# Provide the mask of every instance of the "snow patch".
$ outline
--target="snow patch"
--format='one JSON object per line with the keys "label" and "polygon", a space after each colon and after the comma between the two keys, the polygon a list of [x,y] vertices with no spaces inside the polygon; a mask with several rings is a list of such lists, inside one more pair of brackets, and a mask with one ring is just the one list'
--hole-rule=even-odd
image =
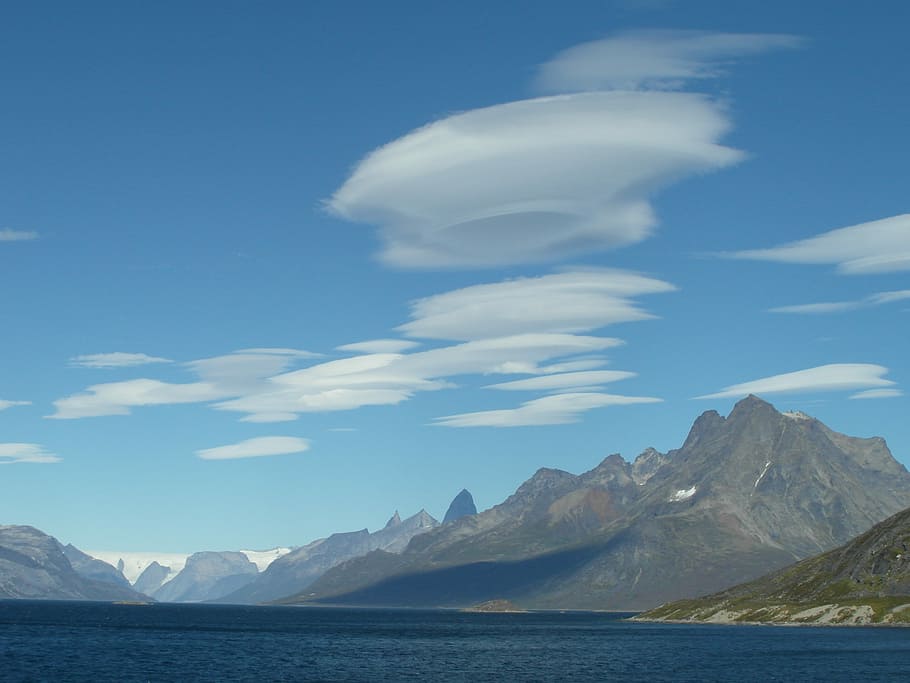
{"label": "snow patch", "polygon": [[263,571],[275,560],[291,551],[291,548],[283,547],[279,547],[263,551],[247,550],[241,550],[240,552],[247,556],[248,559],[256,565],[259,572]]}
{"label": "snow patch", "polygon": [[189,554],[185,553],[150,552],[90,551],[84,551],[90,556],[108,563],[116,568],[121,560],[123,561],[123,575],[133,585],[145,569],[151,564],[156,561],[161,565],[171,570],[166,578],[165,583],[177,575],[184,567]]}
{"label": "snow patch", "polygon": [[696,492],[696,486],[693,486],[687,489],[682,489],[678,490],[669,497],[669,502],[674,502],[683,501],[688,499],[692,497]]}
{"label": "snow patch", "polygon": [[795,411],[788,411],[783,413],[784,416],[794,420],[800,420],[804,421],[809,420],[813,420],[814,418],[807,414],[797,410]]}
{"label": "snow patch", "polygon": [[767,472],[770,467],[772,463],[769,460],[764,466],[753,487],[753,494],[757,488],[757,487]]}

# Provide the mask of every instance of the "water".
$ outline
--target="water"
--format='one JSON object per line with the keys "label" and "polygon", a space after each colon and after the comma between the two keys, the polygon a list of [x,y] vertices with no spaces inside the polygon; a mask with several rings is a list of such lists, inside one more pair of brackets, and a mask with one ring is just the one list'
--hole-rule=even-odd
{"label": "water", "polygon": [[8,681],[296,681],[734,681],[741,683],[776,681],[910,681],[910,629],[652,625],[626,622],[614,615],[591,613],[469,614],[447,611],[324,609],[186,605],[115,605],[99,603],[0,601],[0,680]]}

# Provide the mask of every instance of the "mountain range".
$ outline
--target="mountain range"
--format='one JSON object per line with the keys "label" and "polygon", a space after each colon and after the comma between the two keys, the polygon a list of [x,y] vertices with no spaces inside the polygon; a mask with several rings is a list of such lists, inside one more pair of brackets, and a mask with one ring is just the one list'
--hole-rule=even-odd
{"label": "mountain range", "polygon": [[740,584],[842,544],[910,504],[910,474],[892,456],[883,439],[847,437],[801,412],[782,413],[761,399],[749,395],[725,417],[708,410],[695,421],[682,447],[665,453],[649,447],[630,463],[616,453],[581,475],[542,467],[501,504],[479,513],[466,489],[451,502],[442,525],[423,510],[403,521],[397,511],[382,530],[337,533],[296,548],[186,555],[143,553],[84,553],[30,527],[0,527],[0,597],[35,597],[112,600],[153,598],[165,601],[460,607],[505,601],[520,608],[640,610]]}
{"label": "mountain range", "polygon": [[801,412],[781,413],[755,395],[739,401],[726,418],[711,410],[698,417],[682,447],[664,454],[649,448],[631,463],[614,454],[581,476],[554,469],[540,469],[502,504],[417,536],[400,555],[377,551],[330,569],[305,591],[281,601],[287,603],[461,607],[496,599],[507,599],[521,607],[638,610],[732,586],[843,543],[910,504],[910,474],[892,456],[883,439],[846,437]]}

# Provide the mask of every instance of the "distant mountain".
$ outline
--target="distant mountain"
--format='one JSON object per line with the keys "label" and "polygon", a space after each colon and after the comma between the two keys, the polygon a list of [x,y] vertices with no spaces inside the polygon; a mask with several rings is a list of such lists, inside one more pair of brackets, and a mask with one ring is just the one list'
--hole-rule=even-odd
{"label": "distant mountain", "polygon": [[[0,526],[0,598],[61,599],[112,601],[123,600],[147,600],[147,597],[114,582],[102,581],[84,577],[74,569],[63,546],[54,538],[30,526]],[[80,564],[82,552],[72,547],[70,552]],[[83,562],[83,566],[90,573],[95,573],[97,568]]]}
{"label": "distant mountain", "polygon": [[172,573],[170,568],[163,566],[156,561],[152,561],[143,571],[133,585],[134,590],[150,595],[155,593]]}
{"label": "distant mountain", "polygon": [[272,562],[264,572],[248,585],[220,599],[219,602],[238,603],[258,603],[272,601],[302,591],[327,570],[344,561],[378,549],[393,553],[401,552],[412,538],[437,526],[439,522],[422,510],[411,517],[402,521],[397,511],[384,528],[371,534],[366,529],[345,533],[337,533],[294,550]]}
{"label": "distant mountain", "polygon": [[876,623],[910,623],[910,508],[878,524],[852,541],[836,549],[803,561],[753,581],[710,596],[668,604],[640,615],[638,619],[662,621],[669,620],[721,623],[755,622],[776,623],[849,624]]}
{"label": "distant mountain", "polygon": [[882,438],[861,439],[842,435],[802,413],[782,414],[760,398],[751,396],[739,402],[727,418],[708,410],[697,419],[682,447],[665,454],[649,448],[630,464],[615,454],[582,475],[542,468],[502,504],[478,514],[467,516],[415,538],[400,556],[377,551],[334,568],[288,602],[315,601],[343,604],[429,606],[467,606],[493,599],[507,599],[522,607],[641,610],[670,600],[717,591],[843,543],[873,524],[910,505],[910,474],[892,457]]}
{"label": "distant mountain", "polygon": [[258,576],[258,567],[241,552],[206,552],[195,553],[188,558],[182,571],[171,580],[161,586],[153,595],[155,599],[164,602],[200,602],[218,599],[248,584]]}
{"label": "distant mountain", "polygon": [[478,513],[472,496],[467,489],[463,489],[456,496],[451,503],[444,517],[443,524],[449,523],[468,515],[473,515]]}
{"label": "distant mountain", "polygon": [[98,560],[83,552],[71,544],[63,546],[63,551],[75,571],[80,575],[86,578],[112,584],[129,589],[131,585],[120,570],[116,569],[108,563]]}

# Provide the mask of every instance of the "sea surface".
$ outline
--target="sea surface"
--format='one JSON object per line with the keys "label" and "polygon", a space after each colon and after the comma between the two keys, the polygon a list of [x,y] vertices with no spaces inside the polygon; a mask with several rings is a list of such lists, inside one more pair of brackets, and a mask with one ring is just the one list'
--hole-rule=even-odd
{"label": "sea surface", "polygon": [[74,602],[0,601],[0,681],[699,681],[735,681],[739,683],[778,681],[910,681],[910,628],[736,626],[645,624],[623,621],[623,615],[591,613],[468,614],[451,611],[344,609],[186,605],[125,605]]}

